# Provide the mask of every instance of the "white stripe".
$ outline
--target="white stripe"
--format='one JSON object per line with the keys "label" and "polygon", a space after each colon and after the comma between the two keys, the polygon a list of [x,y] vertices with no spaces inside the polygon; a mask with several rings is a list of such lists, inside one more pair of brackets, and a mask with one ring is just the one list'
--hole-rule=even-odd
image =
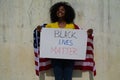
{"label": "white stripe", "polygon": [[93,51],[93,48],[91,46],[87,46],[87,50],[89,50]]}
{"label": "white stripe", "polygon": [[38,53],[38,48],[34,48],[34,52],[37,53]]}
{"label": "white stripe", "polygon": [[94,58],[92,54],[88,54],[87,53],[86,58],[90,58],[93,59]]}
{"label": "white stripe", "polygon": [[82,66],[89,66],[93,67],[93,62],[75,62],[76,67],[77,66],[81,65]]}
{"label": "white stripe", "polygon": [[46,66],[52,63],[51,62],[49,59],[48,61],[44,62],[40,62],[40,66]]}
{"label": "white stripe", "polygon": [[95,65],[93,68],[93,71],[96,71]]}
{"label": "white stripe", "polygon": [[35,61],[38,62],[39,62],[39,57],[35,57]]}
{"label": "white stripe", "polygon": [[39,66],[35,66],[35,70],[38,70],[39,72]]}
{"label": "white stripe", "polygon": [[93,44],[93,40],[89,38],[87,38],[87,42],[91,42],[89,43]]}

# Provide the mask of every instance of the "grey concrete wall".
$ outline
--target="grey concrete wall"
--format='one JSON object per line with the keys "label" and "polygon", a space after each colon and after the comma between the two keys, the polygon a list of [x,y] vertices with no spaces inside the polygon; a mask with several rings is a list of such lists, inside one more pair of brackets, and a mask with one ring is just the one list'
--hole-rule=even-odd
{"label": "grey concrete wall", "polygon": [[[0,0],[0,80],[38,80],[38,78],[35,74],[34,67],[34,62],[33,45],[32,47],[33,41],[32,32],[37,25],[50,22],[49,15],[49,10],[50,6],[56,2],[61,1],[67,1],[72,5],[76,12],[76,16],[75,23],[79,25],[81,27],[85,29],[93,28],[94,30],[94,42],[95,50],[94,50],[97,73],[97,76],[94,77],[94,80],[119,80],[120,78],[120,63],[119,65],[120,57],[119,59],[120,53],[119,55],[120,49],[120,23],[119,25],[120,18],[119,13],[120,15],[120,0]],[[81,74],[80,72],[75,72],[73,76],[73,80],[92,80],[92,78],[89,78],[89,72],[83,72],[81,77],[77,75]],[[48,71],[44,79],[48,80],[54,80],[52,74]]]}

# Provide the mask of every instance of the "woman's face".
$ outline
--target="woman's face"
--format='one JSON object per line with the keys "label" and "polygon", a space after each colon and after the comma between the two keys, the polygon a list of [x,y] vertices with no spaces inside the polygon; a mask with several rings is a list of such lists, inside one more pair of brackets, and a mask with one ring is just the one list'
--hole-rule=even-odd
{"label": "woman's face", "polygon": [[58,9],[57,14],[56,12],[57,16],[57,17],[62,18],[64,18],[65,14],[65,8],[62,6],[61,5]]}

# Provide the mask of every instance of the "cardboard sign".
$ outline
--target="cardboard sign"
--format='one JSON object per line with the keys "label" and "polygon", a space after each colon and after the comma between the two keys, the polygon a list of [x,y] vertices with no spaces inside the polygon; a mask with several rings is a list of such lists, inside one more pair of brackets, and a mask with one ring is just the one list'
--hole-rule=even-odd
{"label": "cardboard sign", "polygon": [[58,28],[60,29],[52,28],[43,28],[40,35],[41,35],[40,42],[40,57],[43,58],[50,58],[65,59],[83,60],[85,59],[86,55],[87,38],[87,34],[86,31],[82,30],[68,29],[64,29]]}

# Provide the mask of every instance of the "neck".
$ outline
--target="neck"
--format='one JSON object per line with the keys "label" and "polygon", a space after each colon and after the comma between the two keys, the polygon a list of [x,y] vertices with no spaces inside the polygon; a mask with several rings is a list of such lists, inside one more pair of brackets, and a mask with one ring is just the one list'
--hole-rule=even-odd
{"label": "neck", "polygon": [[58,21],[58,24],[60,28],[64,28],[66,26],[66,22],[64,21]]}

